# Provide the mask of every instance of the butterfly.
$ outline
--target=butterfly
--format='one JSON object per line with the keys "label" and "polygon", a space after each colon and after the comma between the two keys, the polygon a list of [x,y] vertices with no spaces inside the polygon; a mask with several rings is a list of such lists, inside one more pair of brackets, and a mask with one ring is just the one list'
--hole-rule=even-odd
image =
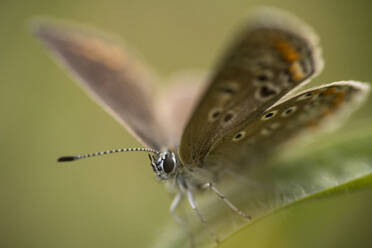
{"label": "butterfly", "polygon": [[174,212],[183,198],[187,199],[191,207],[209,231],[214,240],[218,243],[218,237],[208,225],[204,216],[200,211],[194,197],[197,192],[209,189],[237,214],[249,220],[250,216],[242,211],[228,199],[215,183],[224,179],[222,172],[225,168],[241,172],[252,166],[264,164],[281,146],[302,133],[309,132],[328,123],[337,117],[349,113],[365,99],[369,89],[368,84],[354,81],[341,81],[306,90],[298,93],[298,89],[308,82],[322,70],[323,62],[317,36],[311,28],[297,18],[285,12],[273,9],[265,9],[252,16],[238,33],[206,83],[193,83],[194,79],[182,80],[173,85],[160,96],[153,94],[156,86],[145,67],[115,42],[102,38],[95,34],[46,22],[40,22],[36,25],[35,34],[46,46],[56,59],[72,73],[83,88],[136,137],[146,147],[119,149],[82,155],[60,157],[59,162],[70,161],[118,152],[135,151],[143,151],[148,153],[152,169],[159,180],[167,181],[174,187],[176,194],[171,206],[171,213],[179,224],[185,225]]}

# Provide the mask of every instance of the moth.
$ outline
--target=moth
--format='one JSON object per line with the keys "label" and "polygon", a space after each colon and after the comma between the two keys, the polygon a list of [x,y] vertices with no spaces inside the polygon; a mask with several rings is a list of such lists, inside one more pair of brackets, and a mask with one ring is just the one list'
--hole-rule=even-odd
{"label": "moth", "polygon": [[152,94],[156,86],[142,64],[116,43],[85,31],[65,27],[47,22],[40,22],[36,25],[35,33],[57,60],[74,75],[80,85],[139,140],[146,147],[119,149],[75,156],[66,156],[59,158],[60,162],[71,161],[96,156],[129,151],[142,151],[148,153],[152,169],[159,180],[166,181],[175,188],[175,197],[171,207],[171,213],[182,226],[182,221],[174,212],[183,198],[187,199],[191,207],[207,227],[214,240],[218,243],[218,238],[211,228],[207,226],[207,221],[199,209],[194,197],[198,191],[209,189],[237,214],[249,220],[250,216],[242,211],[228,199],[214,184],[225,177],[220,173],[225,167],[237,171],[243,171],[253,165],[261,165],[283,144],[302,133],[310,131],[323,125],[338,116],[349,113],[365,99],[369,88],[368,84],[354,81],[342,81],[324,85],[297,93],[299,89],[322,70],[323,62],[317,37],[310,27],[295,17],[281,11],[272,9],[265,9],[252,16],[244,25],[218,63],[209,80],[202,85],[191,82],[179,82],[165,91],[160,100]]}

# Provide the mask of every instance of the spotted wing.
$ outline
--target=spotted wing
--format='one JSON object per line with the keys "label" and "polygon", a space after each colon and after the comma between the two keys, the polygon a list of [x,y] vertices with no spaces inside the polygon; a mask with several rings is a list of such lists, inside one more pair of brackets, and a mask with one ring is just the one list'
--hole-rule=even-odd
{"label": "spotted wing", "polygon": [[215,75],[187,125],[181,141],[180,152],[181,161],[190,166],[202,166],[204,157],[209,153],[212,146],[228,133],[258,116],[292,90],[302,85],[322,69],[322,62],[317,44],[317,39],[311,29],[295,18],[274,10],[264,10],[250,20],[248,27],[244,28],[241,33],[236,39],[232,47],[218,66]]}
{"label": "spotted wing", "polygon": [[41,39],[57,60],[65,66],[76,76],[77,80],[90,94],[97,101],[122,124],[135,134],[140,141],[153,148],[158,149],[162,147],[165,143],[165,137],[154,115],[153,107],[152,87],[151,80],[148,73],[140,63],[130,56],[119,46],[115,43],[83,31],[69,28],[63,28],[59,25],[43,22],[38,22],[35,29],[36,36]]}
{"label": "spotted wing", "polygon": [[340,118],[351,112],[366,96],[369,89],[368,84],[350,81],[345,82],[338,82],[305,91],[268,109],[265,112],[255,116],[252,121],[240,125],[233,129],[215,144],[211,149],[205,160],[206,164],[211,166],[221,163],[225,165],[238,166],[245,166],[256,163],[264,159],[282,144],[288,142],[293,137],[303,132],[310,131],[325,125],[336,125],[340,123]]}

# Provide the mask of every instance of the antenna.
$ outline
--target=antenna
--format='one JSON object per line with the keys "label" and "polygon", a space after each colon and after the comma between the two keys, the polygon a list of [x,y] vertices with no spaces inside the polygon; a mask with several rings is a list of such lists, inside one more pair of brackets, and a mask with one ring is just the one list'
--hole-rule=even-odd
{"label": "antenna", "polygon": [[149,152],[157,154],[161,153],[160,152],[151,148],[126,148],[122,149],[115,149],[101,152],[85,154],[81,155],[69,156],[63,156],[57,159],[59,160],[56,161],[61,162],[69,162],[81,159],[98,156],[107,155],[114,153],[125,152],[141,151],[142,152]]}

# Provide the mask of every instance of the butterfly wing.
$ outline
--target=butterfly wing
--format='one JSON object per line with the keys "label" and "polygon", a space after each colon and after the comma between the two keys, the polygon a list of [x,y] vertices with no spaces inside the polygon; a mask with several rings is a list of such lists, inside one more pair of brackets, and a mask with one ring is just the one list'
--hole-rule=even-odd
{"label": "butterfly wing", "polygon": [[320,50],[317,45],[317,39],[311,29],[295,18],[275,10],[264,10],[250,20],[249,24],[236,39],[232,47],[220,63],[214,76],[199,104],[188,123],[182,138],[179,151],[181,160],[188,165],[201,166],[205,157],[216,142],[232,130],[263,112],[296,87],[302,85],[322,69],[322,61],[320,57]]}
{"label": "butterfly wing", "polygon": [[178,73],[170,78],[169,86],[163,90],[158,98],[157,111],[156,115],[163,126],[164,130],[167,130],[167,139],[168,137],[167,147],[175,148],[179,146],[181,138],[184,128],[192,113],[196,104],[206,85],[206,74],[194,72],[185,72],[183,73]]}
{"label": "butterfly wing", "polygon": [[255,121],[241,124],[232,130],[227,134],[213,146],[206,158],[206,165],[222,163],[234,166],[245,166],[250,163],[254,163],[264,159],[268,159],[270,154],[282,144],[288,142],[291,138],[307,131],[312,131],[316,128],[329,124],[339,124],[340,118],[335,117],[343,117],[350,112],[365,99],[369,89],[368,84],[351,81],[338,82],[307,90],[292,97],[272,107],[261,114],[255,117]]}
{"label": "butterfly wing", "polygon": [[78,81],[90,94],[97,101],[122,124],[128,128],[140,141],[149,146],[156,149],[160,149],[165,142],[165,137],[154,115],[153,107],[152,87],[151,80],[148,73],[140,63],[130,56],[119,46],[113,42],[100,38],[96,35],[78,30],[67,28],[63,28],[58,25],[44,22],[40,22],[36,24],[35,32],[36,36],[41,39],[57,60],[65,66],[77,77]]}

